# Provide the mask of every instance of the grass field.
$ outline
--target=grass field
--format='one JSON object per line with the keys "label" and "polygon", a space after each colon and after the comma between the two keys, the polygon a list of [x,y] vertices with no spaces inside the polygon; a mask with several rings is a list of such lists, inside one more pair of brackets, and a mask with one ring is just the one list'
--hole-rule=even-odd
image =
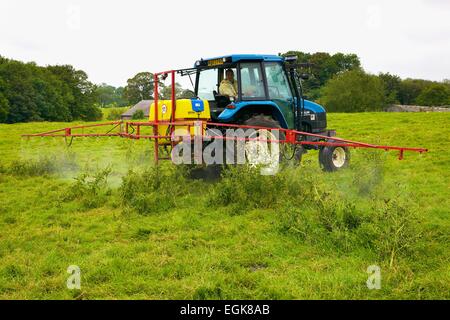
{"label": "grass field", "polygon": [[[397,153],[374,150],[352,150],[351,168],[334,174],[322,173],[318,166],[316,152],[308,152],[300,168],[284,170],[274,177],[261,176],[245,167],[227,171],[219,182],[201,182],[187,179],[182,168],[165,163],[157,170],[149,164],[151,156],[148,142],[116,139],[77,139],[68,150],[61,139],[21,139],[20,134],[49,130],[66,126],[61,123],[31,123],[0,126],[0,299],[347,299],[450,299],[450,113],[363,113],[359,114],[329,114],[329,127],[338,130],[338,136],[373,143],[430,148],[427,154],[406,153],[403,161],[397,160]],[[66,288],[67,267],[75,264],[81,268],[81,290],[70,290]],[[371,264],[381,267],[381,290],[369,290],[366,285],[369,274],[365,271]]]}

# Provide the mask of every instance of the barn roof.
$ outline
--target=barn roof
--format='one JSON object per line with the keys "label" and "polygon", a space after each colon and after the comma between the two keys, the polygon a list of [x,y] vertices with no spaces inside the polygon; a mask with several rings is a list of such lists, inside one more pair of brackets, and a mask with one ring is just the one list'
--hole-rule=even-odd
{"label": "barn roof", "polygon": [[153,100],[142,100],[129,109],[120,116],[123,118],[131,118],[136,111],[141,110],[144,112],[145,117],[147,117],[149,116],[149,112],[150,106],[153,102]]}

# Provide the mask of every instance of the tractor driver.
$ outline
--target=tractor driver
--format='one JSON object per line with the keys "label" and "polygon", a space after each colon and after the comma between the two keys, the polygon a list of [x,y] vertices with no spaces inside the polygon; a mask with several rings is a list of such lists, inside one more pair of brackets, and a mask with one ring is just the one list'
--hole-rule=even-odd
{"label": "tractor driver", "polygon": [[219,88],[219,93],[222,95],[227,96],[231,98],[237,98],[237,82],[234,78],[234,73],[232,69],[227,69],[226,72],[226,78],[221,81]]}

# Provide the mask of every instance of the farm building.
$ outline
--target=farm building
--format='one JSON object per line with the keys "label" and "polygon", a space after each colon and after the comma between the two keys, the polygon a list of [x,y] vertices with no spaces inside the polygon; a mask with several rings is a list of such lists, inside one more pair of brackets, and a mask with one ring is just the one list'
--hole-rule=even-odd
{"label": "farm building", "polygon": [[149,112],[150,106],[153,102],[153,100],[142,100],[121,115],[121,119],[124,120],[128,120],[132,119],[133,115],[136,111],[141,110],[144,112],[144,117],[147,118],[149,117]]}

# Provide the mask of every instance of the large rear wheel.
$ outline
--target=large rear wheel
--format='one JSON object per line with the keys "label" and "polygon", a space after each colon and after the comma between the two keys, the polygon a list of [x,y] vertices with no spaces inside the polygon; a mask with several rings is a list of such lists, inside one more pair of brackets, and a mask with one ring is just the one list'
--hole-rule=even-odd
{"label": "large rear wheel", "polygon": [[[268,174],[275,174],[282,159],[282,152],[281,144],[276,141],[285,139],[285,135],[283,131],[262,129],[254,129],[248,136],[251,140],[245,142],[244,147],[246,161],[252,166],[265,165],[264,171]],[[244,125],[250,126],[270,128],[281,128],[279,122],[269,116],[261,115],[256,115],[244,122]],[[238,152],[243,150],[237,150]]]}

